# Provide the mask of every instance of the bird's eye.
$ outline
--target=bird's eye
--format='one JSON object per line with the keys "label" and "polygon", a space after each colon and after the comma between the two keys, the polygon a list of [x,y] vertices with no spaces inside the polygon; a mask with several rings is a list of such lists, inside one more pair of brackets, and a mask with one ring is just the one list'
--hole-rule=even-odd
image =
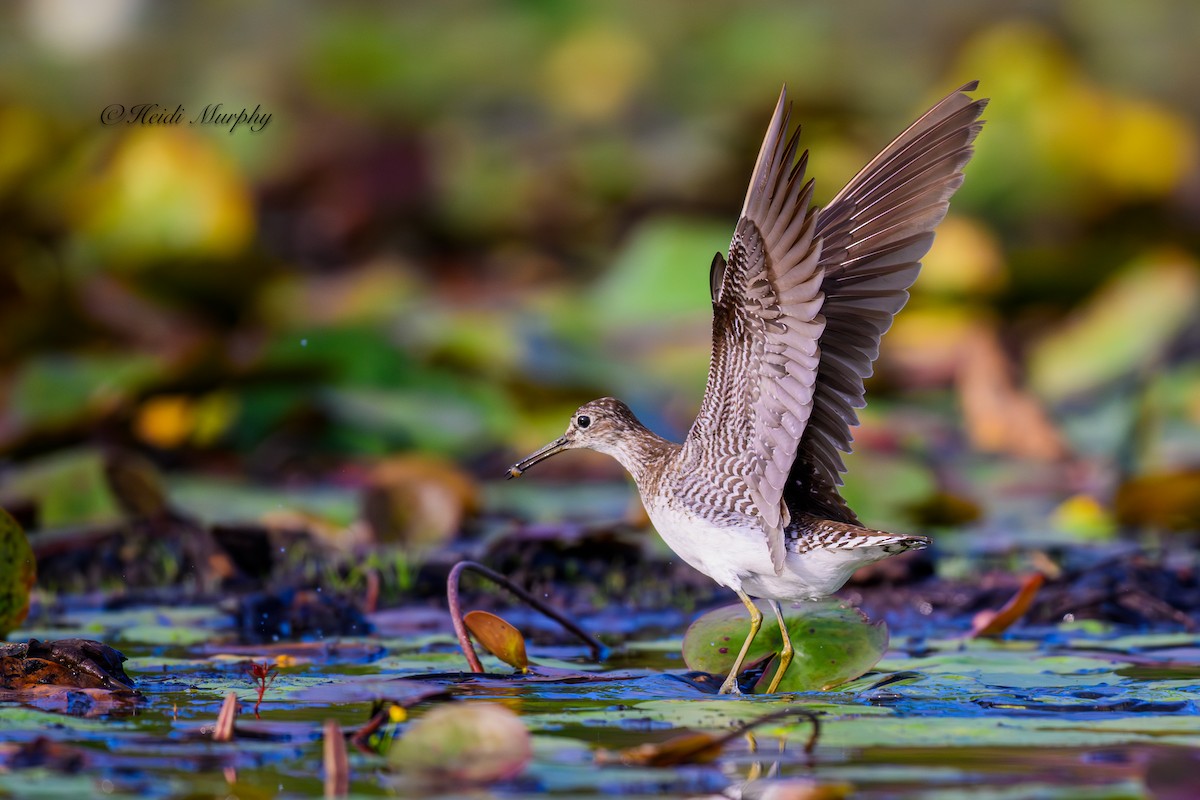
{"label": "bird's eye", "polygon": [[576,423],[579,428],[586,428],[590,425],[591,421],[590,417],[586,415],[581,415],[577,418]]}

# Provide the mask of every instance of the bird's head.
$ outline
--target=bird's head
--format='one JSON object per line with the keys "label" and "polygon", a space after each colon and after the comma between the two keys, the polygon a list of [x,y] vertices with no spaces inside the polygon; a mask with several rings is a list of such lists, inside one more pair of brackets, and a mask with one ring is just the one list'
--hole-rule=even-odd
{"label": "bird's head", "polygon": [[618,400],[606,397],[584,404],[573,414],[563,435],[510,467],[507,473],[509,478],[520,477],[525,470],[537,463],[565,450],[580,448],[586,448],[611,455],[621,460],[620,454],[627,446],[629,436],[646,430],[625,404]]}

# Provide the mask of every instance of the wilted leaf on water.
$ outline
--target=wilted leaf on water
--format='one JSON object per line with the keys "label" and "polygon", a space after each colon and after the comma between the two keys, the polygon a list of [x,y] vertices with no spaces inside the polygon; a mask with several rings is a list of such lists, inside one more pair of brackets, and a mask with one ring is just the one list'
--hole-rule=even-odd
{"label": "wilted leaf on water", "polygon": [[453,703],[436,708],[412,724],[401,738],[394,743],[388,754],[390,764],[410,777],[427,783],[448,784],[482,784],[513,778],[521,772],[533,755],[529,732],[515,713],[497,703]]}
{"label": "wilted leaf on water", "polygon": [[0,644],[0,688],[16,690],[44,685],[49,685],[133,692],[133,683],[122,667],[125,657],[119,652],[100,642],[83,639],[63,639],[55,641],[40,641],[32,638],[28,643],[14,644]]}
{"label": "wilted leaf on water", "polygon": [[[861,611],[837,601],[817,601],[784,606],[784,615],[794,650],[793,660],[778,689],[781,693],[831,688],[861,675],[875,665],[885,652],[889,638],[884,622],[870,623]],[[728,673],[749,631],[749,617],[744,606],[738,603],[711,611],[693,622],[684,636],[683,658],[690,669],[719,674]],[[782,639],[773,612],[764,600],[757,603],[764,616],[763,625],[747,655],[745,664],[750,664],[782,649]],[[774,669],[764,674],[757,691],[768,684]]]}
{"label": "wilted leaf on water", "polygon": [[463,621],[471,633],[488,651],[506,663],[524,672],[529,666],[524,639],[519,630],[498,616],[482,611],[472,611],[464,615]]}
{"label": "wilted leaf on water", "polygon": [[25,620],[29,607],[31,590],[34,584],[36,575],[36,559],[22,528],[5,509],[0,508],[0,641]]}
{"label": "wilted leaf on water", "polygon": [[976,637],[990,637],[999,636],[1023,616],[1032,604],[1044,582],[1044,576],[1039,573],[1034,573],[1025,579],[1017,593],[998,611],[985,610],[976,614],[973,622],[971,636]]}
{"label": "wilted leaf on water", "polygon": [[1031,385],[1042,395],[1057,402],[1093,389],[1153,364],[1174,337],[1193,319],[1200,300],[1200,284],[1195,263],[1183,252],[1163,251],[1148,254],[1137,260],[1104,286],[1067,322],[1034,345],[1030,353],[1029,368]]}

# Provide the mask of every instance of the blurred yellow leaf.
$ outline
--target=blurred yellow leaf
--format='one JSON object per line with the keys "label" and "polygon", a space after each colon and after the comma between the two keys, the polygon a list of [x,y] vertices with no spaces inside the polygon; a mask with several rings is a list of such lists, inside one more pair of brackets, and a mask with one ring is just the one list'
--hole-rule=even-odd
{"label": "blurred yellow leaf", "polygon": [[229,257],[242,251],[251,239],[255,224],[250,191],[233,163],[205,139],[178,128],[145,128],[132,131],[117,143],[94,177],[80,189],[73,210],[76,229],[83,243],[117,264],[136,265],[150,260],[181,258],[196,259]]}
{"label": "blurred yellow leaf", "polygon": [[648,70],[649,57],[644,46],[631,31],[598,25],[590,25],[567,36],[550,54],[545,65],[545,83],[551,104],[566,113],[587,120],[598,120],[612,117],[625,106]]}
{"label": "blurred yellow leaf", "polygon": [[1115,532],[1116,528],[1113,518],[1108,512],[1095,498],[1088,495],[1079,494],[1071,497],[1061,503],[1051,514],[1051,520],[1054,527],[1064,532],[1087,538],[1107,538]]}
{"label": "blurred yellow leaf", "polygon": [[193,406],[190,398],[183,395],[161,395],[150,398],[140,406],[134,424],[135,433],[141,440],[155,447],[169,449],[177,447],[183,443],[192,430],[194,417]]}
{"label": "blurred yellow leaf", "polygon": [[994,195],[993,210],[1026,217],[1045,210],[1078,216],[1080,210],[1163,196],[1172,191],[1195,163],[1197,144],[1192,129],[1185,120],[1161,106],[1108,89],[1090,79],[1061,40],[1044,27],[1025,19],[986,27],[966,45],[954,74],[986,76],[986,92],[997,99],[985,139],[970,167],[963,195]]}
{"label": "blurred yellow leaf", "polygon": [[906,381],[917,384],[933,382],[941,384],[949,381],[956,375],[964,348],[962,344],[990,319],[990,312],[973,305],[926,300],[912,302],[897,318],[888,333],[881,357],[880,371],[891,369],[906,376]]}
{"label": "blurred yellow leaf", "polygon": [[139,439],[159,449],[173,449],[189,442],[199,446],[211,445],[229,428],[237,414],[237,400],[227,392],[214,392],[198,398],[182,395],[157,395],[147,399],[140,407],[134,420],[134,430]]}
{"label": "blurred yellow leaf", "polygon": [[500,617],[484,611],[471,611],[466,614],[463,620],[467,628],[480,644],[499,659],[523,672],[527,671],[529,664],[524,639],[519,630]]}
{"label": "blurred yellow leaf", "polygon": [[1091,165],[1097,174],[1117,191],[1129,197],[1155,197],[1170,193],[1196,164],[1196,143],[1188,123],[1182,118],[1147,102],[1130,99],[1115,100],[1105,123],[1107,138],[1096,150]]}
{"label": "blurred yellow leaf", "polygon": [[915,292],[923,294],[948,293],[989,293],[1003,287],[1007,277],[1003,258],[997,238],[982,224],[971,219],[952,215],[946,218],[938,227],[933,246],[923,261],[920,278],[914,286]]}

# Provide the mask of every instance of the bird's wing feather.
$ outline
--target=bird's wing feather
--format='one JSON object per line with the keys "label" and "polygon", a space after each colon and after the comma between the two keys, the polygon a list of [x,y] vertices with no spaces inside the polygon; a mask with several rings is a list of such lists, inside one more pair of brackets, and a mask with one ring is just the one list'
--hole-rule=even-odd
{"label": "bird's wing feather", "polygon": [[825,513],[840,513],[845,522],[857,522],[835,491],[845,469],[842,454],[851,451],[851,427],[858,424],[855,409],[865,406],[864,379],[872,374],[880,339],[908,298],[908,291],[933,240],[933,229],[945,215],[950,198],[963,181],[962,169],[973,153],[972,144],[983,123],[979,118],[988,101],[974,99],[965,94],[978,88],[973,81],[947,96],[894,140],[844,187],[819,215],[815,234],[824,240],[817,271],[822,275],[823,309],[826,324],[820,340],[820,361],[811,414],[791,476],[793,486],[836,507],[823,509]]}
{"label": "bird's wing feather", "polygon": [[685,444],[705,465],[685,478],[688,502],[727,510],[732,500],[734,511],[760,517],[775,572],[781,572],[785,555],[783,531],[789,520],[783,494],[810,414],[820,354],[818,342],[824,328],[820,237],[816,235],[816,210],[809,208],[813,183],[803,180],[807,153],[794,165],[799,132],[786,139],[788,116],[785,89],[780,98],[759,155],[727,259],[715,258],[710,273],[714,313],[712,358],[703,406]]}

